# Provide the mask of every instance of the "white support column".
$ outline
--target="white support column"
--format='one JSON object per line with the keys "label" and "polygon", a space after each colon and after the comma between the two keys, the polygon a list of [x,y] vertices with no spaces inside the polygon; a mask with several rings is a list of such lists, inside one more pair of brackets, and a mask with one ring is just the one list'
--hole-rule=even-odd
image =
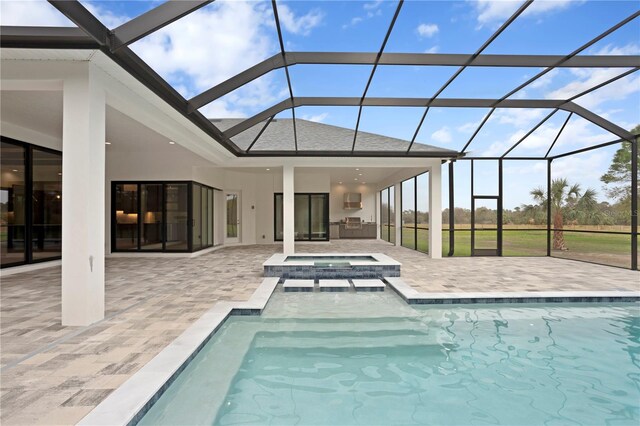
{"label": "white support column", "polygon": [[284,165],[283,168],[283,253],[286,255],[294,254],[295,250],[295,226],[294,222],[295,218],[294,207],[294,167],[290,165]]}
{"label": "white support column", "polygon": [[401,246],[402,224],[402,205],[401,201],[402,197],[401,190],[401,183],[395,183],[394,186],[394,212],[395,246]]}
{"label": "white support column", "polygon": [[82,326],[91,324],[104,318],[105,304],[105,267],[104,263],[105,239],[105,93],[91,64],[87,64],[86,70],[65,80],[63,96],[63,137],[62,266],[62,325]]}
{"label": "white support column", "polygon": [[430,258],[437,259],[442,258],[442,191],[441,166],[438,164],[430,169],[429,174],[429,254]]}

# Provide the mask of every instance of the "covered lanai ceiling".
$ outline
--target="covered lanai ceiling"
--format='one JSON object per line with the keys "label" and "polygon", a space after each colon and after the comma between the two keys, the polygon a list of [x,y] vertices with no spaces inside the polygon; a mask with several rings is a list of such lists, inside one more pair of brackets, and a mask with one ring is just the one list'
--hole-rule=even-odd
{"label": "covered lanai ceiling", "polygon": [[[640,121],[640,61],[638,3],[630,1],[587,2],[563,0],[450,2],[434,1],[273,1],[243,2],[219,1],[142,1],[123,9],[125,2],[49,1],[52,11],[60,15],[59,25],[74,25],[78,27],[2,26],[0,33],[3,47],[87,48],[101,50],[222,145],[238,156],[269,155],[317,155],[322,149],[322,139],[309,141],[310,121],[321,121],[350,130],[340,132],[344,140],[327,142],[326,155],[515,158],[550,158],[572,152],[571,139],[584,138],[579,148],[635,139],[629,128]],[[379,133],[404,142],[370,150],[367,137]],[[625,99],[625,116],[602,108],[594,99]],[[268,137],[273,123],[290,141],[274,145]],[[215,73],[201,58],[209,56],[220,59]],[[235,115],[246,117],[224,123],[209,119]],[[238,49],[240,55],[219,55],[221,49]],[[505,130],[505,125],[517,126],[516,132]]]}

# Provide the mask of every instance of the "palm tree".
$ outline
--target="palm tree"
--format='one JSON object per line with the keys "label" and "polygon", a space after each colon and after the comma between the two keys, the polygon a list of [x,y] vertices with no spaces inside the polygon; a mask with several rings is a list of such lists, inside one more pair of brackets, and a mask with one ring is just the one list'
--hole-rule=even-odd
{"label": "palm tree", "polygon": [[[596,191],[589,188],[582,192],[579,184],[570,185],[566,177],[552,180],[551,187],[551,210],[553,217],[553,250],[567,250],[563,234],[564,218],[566,214],[570,212],[582,215],[595,213],[597,209]],[[546,192],[543,188],[535,188],[530,193],[532,196],[542,207],[546,208],[548,198]]]}

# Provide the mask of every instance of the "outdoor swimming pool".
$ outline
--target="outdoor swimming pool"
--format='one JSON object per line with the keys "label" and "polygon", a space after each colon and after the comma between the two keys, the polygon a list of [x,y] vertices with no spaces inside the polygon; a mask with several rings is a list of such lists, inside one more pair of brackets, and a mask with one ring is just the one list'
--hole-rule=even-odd
{"label": "outdoor swimming pool", "polygon": [[231,317],[151,408],[140,424],[367,424],[540,424],[544,423],[579,424],[638,424],[640,417],[640,308],[639,304],[509,305],[408,306],[393,293],[287,293],[275,292],[261,317]]}

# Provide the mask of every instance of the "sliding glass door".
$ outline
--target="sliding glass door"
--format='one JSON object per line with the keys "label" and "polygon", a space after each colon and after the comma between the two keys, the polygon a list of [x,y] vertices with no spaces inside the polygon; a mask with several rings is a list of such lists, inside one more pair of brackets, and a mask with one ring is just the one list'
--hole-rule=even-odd
{"label": "sliding glass door", "polygon": [[213,225],[214,221],[213,188],[194,182],[114,182],[112,188],[112,251],[190,252],[213,246]]}
{"label": "sliding glass door", "polygon": [[0,154],[2,173],[0,187],[0,258],[2,267],[11,266],[61,258],[62,222],[62,156],[60,152],[32,145],[8,138],[2,137]]}
{"label": "sliding glass door", "polygon": [[[294,233],[296,241],[325,241],[329,240],[329,194],[325,193],[296,193],[294,196]],[[283,194],[277,192],[274,196],[274,241],[283,241]]]}

